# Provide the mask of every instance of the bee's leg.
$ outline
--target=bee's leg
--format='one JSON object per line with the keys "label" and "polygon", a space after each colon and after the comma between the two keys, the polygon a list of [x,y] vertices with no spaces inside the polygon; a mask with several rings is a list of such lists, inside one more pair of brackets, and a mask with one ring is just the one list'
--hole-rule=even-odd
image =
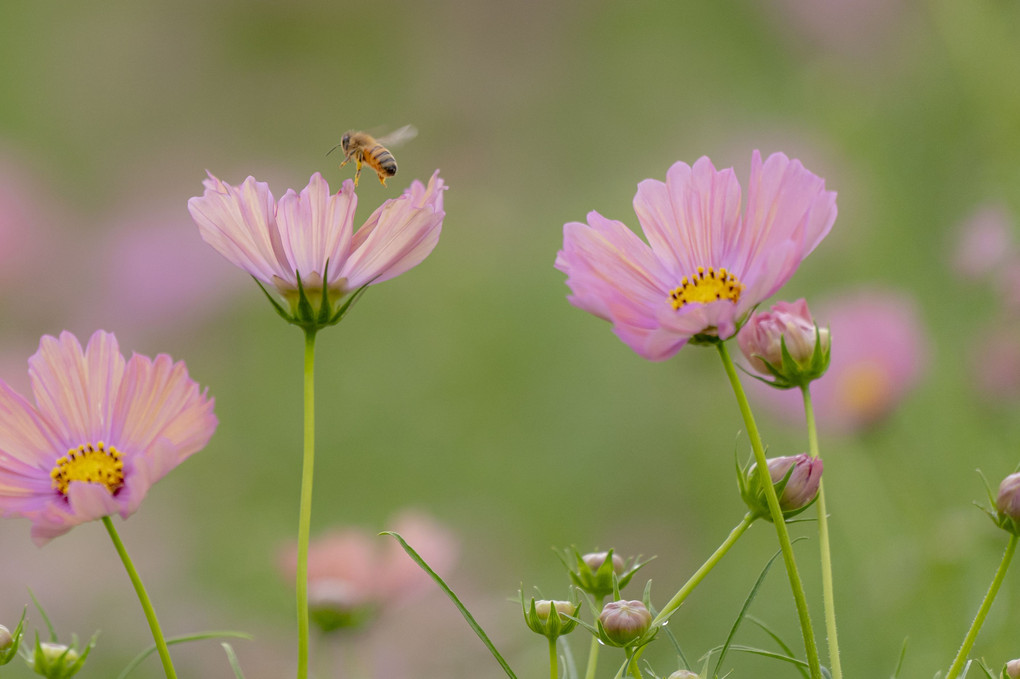
{"label": "bee's leg", "polygon": [[356,188],[359,182],[360,174],[362,167],[362,161],[360,158],[356,158],[356,170],[354,178],[354,184]]}
{"label": "bee's leg", "polygon": [[386,177],[381,173],[379,173],[378,176],[381,184],[385,187],[386,185]]}

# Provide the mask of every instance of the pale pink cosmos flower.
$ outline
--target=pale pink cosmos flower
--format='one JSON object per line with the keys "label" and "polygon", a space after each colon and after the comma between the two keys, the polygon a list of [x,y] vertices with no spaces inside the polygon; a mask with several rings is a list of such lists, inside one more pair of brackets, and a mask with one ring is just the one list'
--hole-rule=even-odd
{"label": "pale pink cosmos flower", "polygon": [[136,511],[151,486],[182,461],[205,446],[217,426],[212,401],[189,376],[183,362],[174,363],[170,357],[162,354],[153,359],[136,354],[126,361],[121,354],[114,335],[97,330],[84,349],[74,336],[66,331],[58,338],[43,336],[38,352],[28,360],[34,405],[0,380],[0,513],[7,517],[22,516],[32,521],[32,539],[40,546],[84,522],[119,513],[124,519]]}
{"label": "pale pink cosmos flower", "polygon": [[[322,535],[310,542],[308,557],[309,596],[312,600],[318,595],[329,599],[341,608],[378,607],[405,602],[431,585],[431,580],[410,558],[393,537],[376,535],[356,528],[339,528]],[[442,573],[456,562],[458,543],[449,530],[426,515],[413,511],[404,511],[391,521],[391,530],[399,534],[438,572]],[[280,561],[281,571],[291,580],[296,572],[297,548],[292,543],[283,550]]]}
{"label": "pale pink cosmos flower", "polygon": [[[814,316],[817,322],[828,326],[831,333],[831,360],[827,373],[810,384],[812,400],[819,427],[832,432],[850,433],[873,427],[893,412],[918,384],[928,363],[929,348],[924,327],[913,299],[903,293],[867,288],[818,305]],[[766,407],[792,422],[804,423],[803,403],[799,390],[778,391],[752,380],[748,386]]]}
{"label": "pale pink cosmos flower", "polygon": [[763,162],[758,151],[753,152],[746,209],[741,215],[741,189],[732,169],[717,171],[708,157],[701,157],[692,167],[680,161],[669,168],[665,182],[650,179],[640,182],[633,204],[647,244],[623,224],[590,211],[587,223],[571,222],[564,226],[564,244],[554,263],[565,274],[572,293],[567,299],[574,305],[612,323],[615,334],[638,354],[652,361],[671,357],[696,335],[729,339],[752,308],[777,291],[830,230],[836,217],[836,192],[825,191],[824,181],[781,153],[772,154]]}
{"label": "pale pink cosmos flower", "polygon": [[230,186],[209,173],[202,196],[189,199],[188,208],[204,240],[232,262],[263,283],[274,286],[284,298],[294,301],[298,288],[297,272],[305,289],[321,291],[324,287],[333,301],[368,284],[379,283],[399,275],[420,263],[437,245],[444,216],[443,196],[446,186],[436,170],[426,186],[417,180],[399,197],[385,201],[357,231],[353,230],[357,198],[352,180],[345,180],[339,193],[332,194],[325,179],[316,172],[301,193],[289,189],[277,203],[267,184],[249,177],[239,186]]}

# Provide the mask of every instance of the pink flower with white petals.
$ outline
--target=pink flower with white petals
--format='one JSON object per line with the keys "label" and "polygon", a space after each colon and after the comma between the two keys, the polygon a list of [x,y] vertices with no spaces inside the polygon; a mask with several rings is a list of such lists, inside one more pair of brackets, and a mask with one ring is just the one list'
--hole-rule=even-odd
{"label": "pink flower with white petals", "polygon": [[28,360],[35,406],[0,380],[0,513],[7,517],[20,516],[32,520],[32,537],[39,546],[68,531],[77,524],[115,514],[126,518],[136,511],[151,486],[190,455],[204,447],[217,426],[212,401],[188,375],[185,364],[162,354],[153,359],[135,354],[126,362],[112,334],[97,330],[84,350],[74,336],[66,331],[58,338],[43,336],[38,352]]}
{"label": "pink flower with white petals", "polygon": [[836,217],[835,192],[825,190],[824,180],[805,169],[800,162],[777,152],[763,161],[758,151],[753,152],[746,210],[741,214],[741,189],[732,169],[717,171],[707,156],[690,166],[679,161],[669,169],[665,182],[649,179],[640,183],[633,204],[647,244],[623,224],[591,211],[587,223],[571,222],[564,226],[564,244],[556,259],[556,268],[567,274],[570,303],[612,323],[614,331],[630,348],[649,360],[663,360],[672,356],[692,339],[727,339],[733,335],[752,308],[776,292],[793,274],[801,262],[829,232]]}
{"label": "pink flower with white petals", "polygon": [[187,206],[204,240],[235,264],[263,283],[273,286],[294,307],[299,297],[298,274],[304,290],[321,294],[324,288],[331,303],[365,286],[386,281],[418,265],[437,245],[444,216],[443,193],[446,188],[437,170],[426,185],[416,180],[400,197],[385,201],[356,232],[353,225],[357,198],[352,180],[346,180],[337,194],[331,194],[327,182],[316,172],[301,193],[289,189],[277,203],[266,184],[249,177],[238,187],[224,183],[211,174],[204,182],[205,194],[190,199]]}

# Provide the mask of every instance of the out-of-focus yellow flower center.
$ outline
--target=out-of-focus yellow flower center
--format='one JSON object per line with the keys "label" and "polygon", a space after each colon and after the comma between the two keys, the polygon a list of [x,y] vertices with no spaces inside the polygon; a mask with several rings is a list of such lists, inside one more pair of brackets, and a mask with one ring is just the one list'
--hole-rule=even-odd
{"label": "out-of-focus yellow flower center", "polygon": [[880,364],[870,361],[847,367],[839,385],[839,399],[845,409],[865,420],[871,420],[885,412],[889,407],[893,392],[893,385],[887,370]]}
{"label": "out-of-focus yellow flower center", "polygon": [[673,309],[678,310],[690,302],[707,303],[718,300],[726,299],[736,304],[745,286],[724,268],[720,268],[718,272],[712,267],[698,267],[697,274],[690,277],[686,276],[681,280],[681,284],[670,293]]}
{"label": "out-of-focus yellow flower center", "polygon": [[62,494],[66,496],[69,484],[74,481],[103,484],[112,495],[123,485],[124,479],[122,454],[112,446],[108,447],[101,441],[96,444],[84,444],[75,449],[70,449],[66,455],[58,459],[51,472],[52,486]]}

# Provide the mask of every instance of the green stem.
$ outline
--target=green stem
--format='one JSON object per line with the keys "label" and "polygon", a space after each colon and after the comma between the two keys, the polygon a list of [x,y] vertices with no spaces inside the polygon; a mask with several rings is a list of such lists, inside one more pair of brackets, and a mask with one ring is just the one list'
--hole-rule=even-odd
{"label": "green stem", "polygon": [[643,679],[639,666],[640,653],[632,651],[629,647],[624,650],[628,659],[629,673],[636,679]]}
{"label": "green stem", "polygon": [[749,512],[730,533],[725,540],[706,561],[688,580],[651,622],[653,627],[666,619],[671,613],[677,609],[694,589],[715,566],[757,518]]}
{"label": "green stem", "polygon": [[167,679],[176,679],[176,674],[169,653],[168,647],[162,632],[156,615],[144,586],[113,524],[111,517],[105,516],[102,520],[121,559],[138,597],[152,633],[154,641],[166,675]]}
{"label": "green stem", "polygon": [[987,593],[952,665],[946,675],[946,679],[955,679],[961,672],[982,625],[998,592],[1017,546],[1018,538],[1015,534],[1011,536],[1000,564]]}
{"label": "green stem", "polygon": [[802,631],[807,659],[812,679],[822,679],[820,663],[803,585],[797,567],[788,531],[771,478],[768,468],[763,445],[751,410],[734,365],[724,342],[718,342],[716,345],[739,406],[752,447],[761,486],[764,490],[771,517],[774,524],[786,568]]}
{"label": "green stem", "polygon": [[[835,610],[828,518],[824,488],[824,479],[820,479],[817,503],[824,613],[830,664],[833,679],[842,679]],[[816,458],[820,457],[816,423],[808,383],[802,387],[804,406],[811,457]]]}
{"label": "green stem", "polygon": [[306,330],[304,356],[304,442],[301,493],[299,516],[297,570],[296,580],[298,623],[298,679],[308,679],[309,635],[308,590],[308,550],[310,531],[314,466],[314,360],[315,330]]}
{"label": "green stem", "polygon": [[550,679],[558,679],[558,663],[556,645],[556,639],[551,637],[548,641],[549,645],[550,665]]}
{"label": "green stem", "polygon": [[[599,652],[601,645],[599,642],[597,637],[593,636],[591,641],[585,676],[585,679],[594,679],[598,660]],[[601,597],[598,601],[598,610],[601,610],[603,604],[603,600]]]}

